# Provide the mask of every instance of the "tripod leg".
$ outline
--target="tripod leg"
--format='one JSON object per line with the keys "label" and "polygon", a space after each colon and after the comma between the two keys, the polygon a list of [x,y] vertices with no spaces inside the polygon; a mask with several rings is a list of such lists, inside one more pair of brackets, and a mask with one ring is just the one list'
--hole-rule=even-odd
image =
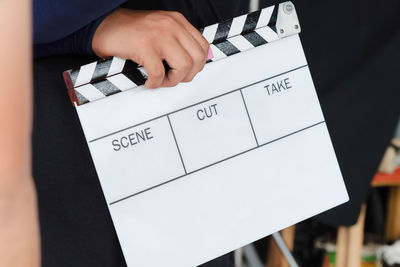
{"label": "tripod leg", "polygon": [[288,263],[289,263],[290,267],[299,267],[292,254],[288,248],[286,244],[282,238],[279,232],[275,232],[277,233],[273,233],[272,235],[277,245],[281,251]]}

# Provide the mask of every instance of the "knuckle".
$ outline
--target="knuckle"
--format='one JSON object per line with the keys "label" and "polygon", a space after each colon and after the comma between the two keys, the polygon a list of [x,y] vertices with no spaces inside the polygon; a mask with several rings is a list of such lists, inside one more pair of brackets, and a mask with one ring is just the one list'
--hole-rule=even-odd
{"label": "knuckle", "polygon": [[185,73],[180,73],[178,70],[175,74],[176,75],[169,75],[167,81],[167,85],[171,87],[175,86],[181,82],[184,77],[181,77],[183,76],[181,75]]}
{"label": "knuckle", "polygon": [[154,89],[152,88],[157,88],[161,86],[161,82],[154,81],[150,80],[148,80],[147,84],[146,82],[146,87],[150,88]]}
{"label": "knuckle", "polygon": [[164,75],[164,70],[160,68],[156,69],[153,72],[149,73],[150,78],[153,80],[159,81],[163,79]]}
{"label": "knuckle", "polygon": [[162,84],[166,87],[172,87],[177,85],[180,81],[175,75],[168,75],[168,76],[164,83]]}
{"label": "knuckle", "polygon": [[193,64],[194,63],[192,58],[188,56],[183,60],[182,61],[180,65],[180,68],[185,70],[191,68],[191,67]]}
{"label": "knuckle", "polygon": [[137,40],[136,41],[143,46],[146,47],[152,43],[151,37],[149,35],[145,34],[139,36],[137,36]]}
{"label": "knuckle", "polygon": [[167,86],[169,87],[173,87],[177,85],[178,85],[179,82],[177,81],[172,81],[170,82],[169,82]]}
{"label": "knuckle", "polygon": [[153,24],[152,30],[152,34],[153,32],[154,36],[161,36],[166,31],[166,27],[165,27],[164,23],[160,22],[162,23],[158,23],[154,25]]}
{"label": "knuckle", "polygon": [[154,86],[153,85],[150,81],[149,82],[148,80],[145,84],[145,87],[149,89],[152,89],[156,87]]}
{"label": "knuckle", "polygon": [[168,79],[167,80],[168,84],[175,84],[175,85],[179,83],[182,79],[183,78],[180,78],[179,72],[176,72],[176,75],[168,75]]}
{"label": "knuckle", "polygon": [[201,67],[199,71],[197,72],[201,72],[204,68],[205,66],[205,62]]}
{"label": "knuckle", "polygon": [[175,19],[174,21],[173,17],[166,15],[162,15],[159,21],[161,23],[157,24],[161,27],[170,27],[175,25]]}
{"label": "knuckle", "polygon": [[193,59],[194,63],[198,65],[201,65],[206,62],[205,61],[206,57],[202,51],[199,51],[193,54]]}
{"label": "knuckle", "polygon": [[184,17],[182,13],[175,11],[171,11],[170,14],[174,17],[178,19],[183,19]]}
{"label": "knuckle", "polygon": [[201,40],[202,40],[204,47],[206,47],[208,49],[210,47],[210,43],[202,36]]}
{"label": "knuckle", "polygon": [[210,44],[206,41],[204,42],[206,42],[204,54],[205,59],[207,59],[209,52],[210,48]]}
{"label": "knuckle", "polygon": [[146,88],[154,88],[153,82],[150,78],[146,80],[145,85]]}
{"label": "knuckle", "polygon": [[194,75],[190,75],[192,76],[187,77],[182,81],[184,82],[190,82],[194,79]]}

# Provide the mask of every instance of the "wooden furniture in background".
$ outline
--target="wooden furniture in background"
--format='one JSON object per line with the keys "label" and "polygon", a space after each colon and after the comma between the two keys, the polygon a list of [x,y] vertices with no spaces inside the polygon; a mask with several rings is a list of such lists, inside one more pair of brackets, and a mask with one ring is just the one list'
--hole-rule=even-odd
{"label": "wooden furniture in background", "polygon": [[336,263],[336,267],[357,267],[361,266],[361,259],[364,233],[364,229],[366,209],[365,203],[361,208],[360,215],[355,225],[348,227],[339,227],[337,235],[337,240]]}
{"label": "wooden furniture in background", "polygon": [[[348,227],[339,227],[337,241],[337,267],[354,267],[361,266],[361,254],[362,250],[364,233],[363,229],[365,218],[365,212],[366,208],[364,204],[361,210],[359,219],[355,225]],[[387,212],[385,232],[385,241],[393,241],[400,238],[400,167],[392,174],[377,173],[372,182],[372,186],[376,187],[389,186],[389,191],[387,207]]]}
{"label": "wooden furniture in background", "polygon": [[[361,209],[360,215],[356,224],[352,226],[348,227],[343,226],[338,228],[337,241],[337,250],[336,267],[354,267],[361,266],[361,256],[364,234],[364,228],[366,209],[366,205],[363,205]],[[392,241],[400,239],[400,167],[392,174],[377,173],[372,182],[372,186],[376,187],[389,186],[389,191],[387,207],[387,212],[385,232],[385,241]],[[267,267],[290,267],[276,245],[271,239],[270,245],[268,253]],[[280,232],[289,249],[293,250],[295,234],[295,225],[294,225],[285,229]]]}
{"label": "wooden furniture in background", "polygon": [[390,242],[395,240],[400,239],[400,167],[392,174],[378,173],[374,178],[372,185],[375,187],[387,186],[389,187],[387,208],[387,212],[385,232],[385,240]]}
{"label": "wooden furniture in background", "polygon": [[[268,258],[266,266],[269,267],[289,267],[289,265],[278,247],[275,242],[271,238],[268,254],[267,256]],[[283,239],[290,250],[293,251],[295,235],[295,230],[296,226],[294,225],[280,231],[280,233]]]}

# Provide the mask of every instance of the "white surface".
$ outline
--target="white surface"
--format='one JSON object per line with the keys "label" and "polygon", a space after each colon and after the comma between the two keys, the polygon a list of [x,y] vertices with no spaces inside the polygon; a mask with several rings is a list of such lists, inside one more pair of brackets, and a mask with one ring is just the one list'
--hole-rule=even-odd
{"label": "white surface", "polygon": [[205,27],[203,33],[203,37],[209,42],[207,43],[212,43],[212,42],[214,39],[218,26],[218,24],[215,24]]}
{"label": "white surface", "polygon": [[94,101],[99,99],[104,98],[104,94],[92,85],[93,84],[87,83],[89,84],[86,84],[76,88],[75,90],[77,91],[87,99],[90,101]]}
{"label": "white surface", "polygon": [[[147,90],[142,87],[116,94],[107,98],[77,107],[78,112],[128,266],[133,267],[161,266],[182,267],[195,266],[347,201],[348,197],[345,188],[298,36],[296,35],[206,65],[204,69],[191,83],[155,90]],[[153,138],[117,151],[113,150],[112,142],[144,129],[149,129]],[[291,87],[269,95],[265,87],[281,82],[287,78]],[[209,117],[199,116],[208,110]]]}
{"label": "white surface", "polygon": [[229,31],[228,38],[229,38],[233,36],[241,34],[242,31],[246,20],[247,18],[247,14],[241,16],[233,18],[232,23],[232,24]]}
{"label": "white surface", "polygon": [[123,69],[125,64],[126,60],[121,58],[115,57],[113,57],[112,60],[110,68],[108,73],[107,76],[113,75],[118,73],[122,72]]}
{"label": "white surface", "polygon": [[122,74],[118,74],[108,77],[107,80],[109,81],[119,88],[122,91],[128,90],[132,88],[138,86],[124,75]]}
{"label": "white surface", "polygon": [[[253,124],[256,135],[260,143],[265,143],[318,122],[324,120],[308,68],[302,68],[286,74],[280,75],[265,82],[261,86],[258,84],[248,87],[243,90],[244,97],[247,104],[249,113]],[[270,86],[280,82],[286,78],[292,88],[270,95],[264,91],[267,89],[262,86]]]}
{"label": "white surface", "polygon": [[[171,115],[171,121],[187,172],[191,172],[224,159],[255,147],[256,143],[243,102],[240,92],[236,92],[200,104]],[[204,110],[213,116],[209,118],[205,117]],[[197,112],[201,111],[200,116],[203,120],[197,119]],[[217,111],[216,116],[214,111],[213,104]]]}
{"label": "white surface", "polygon": [[90,82],[97,64],[98,63],[94,62],[81,66],[78,75],[75,82],[75,86],[81,85],[86,83]]}
{"label": "white surface", "polygon": [[235,47],[241,51],[245,51],[254,48],[254,47],[246,38],[241,35],[236,35],[238,36],[233,37],[230,39],[229,40]]}
{"label": "white surface", "polygon": [[265,27],[255,30],[262,38],[269,42],[271,42],[279,39],[279,38],[276,32],[274,32],[271,28],[267,27]]}
{"label": "white surface", "polygon": [[[261,12],[260,17],[257,24],[256,28],[258,28],[263,27],[268,25],[272,14],[275,7],[276,6],[270,6],[270,7],[262,9]],[[259,9],[258,6],[257,6],[255,10],[257,10]]]}
{"label": "white surface", "polygon": [[[96,169],[101,181],[102,185],[107,201],[111,202],[146,189],[150,187],[168,180],[185,174],[180,159],[179,155],[167,118],[161,118],[146,124],[107,138],[101,139],[91,146],[91,152],[96,163]],[[112,141],[127,135],[147,128],[151,128],[152,139],[133,146],[117,151],[113,151]]]}

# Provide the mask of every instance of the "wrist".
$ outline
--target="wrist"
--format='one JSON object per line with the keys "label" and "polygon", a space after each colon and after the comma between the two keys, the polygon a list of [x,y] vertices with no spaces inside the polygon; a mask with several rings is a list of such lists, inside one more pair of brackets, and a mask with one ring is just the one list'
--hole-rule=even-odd
{"label": "wrist", "polygon": [[105,36],[107,31],[111,24],[114,17],[119,15],[123,8],[117,8],[103,17],[101,21],[98,24],[96,28],[91,37],[90,48],[93,52],[96,55],[101,58],[105,58],[109,56],[110,56],[109,52],[106,52],[106,38]]}
{"label": "wrist", "polygon": [[112,13],[113,11],[110,12],[100,17],[94,21],[89,25],[90,29],[88,31],[89,33],[86,40],[88,40],[86,42],[85,49],[87,54],[89,54],[93,55],[93,54],[97,55],[97,54],[93,48],[93,41],[95,34],[97,30],[103,22],[108,16],[108,15]]}
{"label": "wrist", "polygon": [[126,49],[127,42],[132,42],[132,38],[136,35],[131,33],[135,27],[136,23],[133,24],[139,16],[140,11],[131,10],[124,8],[117,8],[108,14],[101,22],[98,26],[93,35],[91,46],[92,51],[99,57],[104,58],[112,56],[118,56],[127,58],[129,53]]}

